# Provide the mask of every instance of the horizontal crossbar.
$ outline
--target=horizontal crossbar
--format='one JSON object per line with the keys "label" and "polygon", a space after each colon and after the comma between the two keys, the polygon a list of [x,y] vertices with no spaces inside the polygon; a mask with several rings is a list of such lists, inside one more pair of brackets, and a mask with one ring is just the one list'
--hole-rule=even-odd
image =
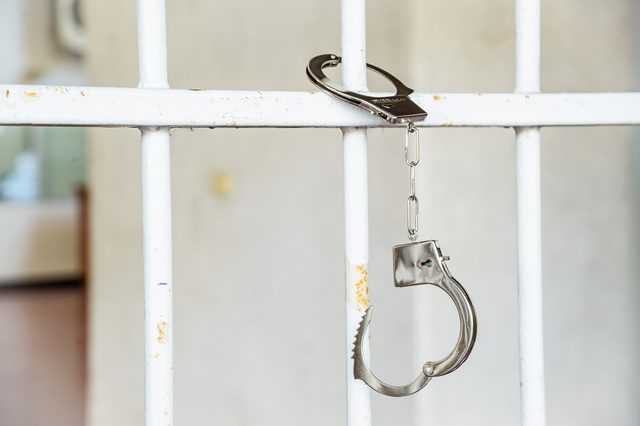
{"label": "horizontal crossbar", "polygon": [[[236,127],[272,127],[291,128],[314,127],[390,127],[388,123],[344,102],[318,92],[236,91],[89,87],[38,86],[29,85],[0,85],[0,125],[111,127],[176,127],[199,128]],[[588,126],[593,125],[640,125],[640,93],[558,93],[536,94],[438,94],[416,93],[410,97],[430,114],[419,126],[440,127]]]}

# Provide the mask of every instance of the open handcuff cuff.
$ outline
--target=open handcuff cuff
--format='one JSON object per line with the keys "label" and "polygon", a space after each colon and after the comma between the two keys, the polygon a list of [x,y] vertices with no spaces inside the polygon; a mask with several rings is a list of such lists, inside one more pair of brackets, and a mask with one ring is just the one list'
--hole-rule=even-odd
{"label": "open handcuff cuff", "polygon": [[[410,169],[410,193],[407,203],[407,225],[408,235],[411,242],[393,247],[394,283],[395,287],[404,287],[427,284],[433,285],[445,291],[455,304],[460,319],[460,332],[456,345],[448,355],[437,361],[429,361],[425,363],[419,376],[412,382],[403,386],[395,386],[384,383],[373,374],[365,360],[362,345],[371,320],[372,306],[367,308],[358,328],[353,349],[354,369],[354,378],[362,380],[370,387],[381,394],[398,397],[414,394],[427,385],[433,377],[438,377],[451,373],[465,362],[474,346],[477,330],[476,313],[468,294],[462,286],[451,274],[445,262],[449,260],[449,256],[443,256],[436,240],[430,240],[417,242],[418,226],[418,200],[415,189],[415,167],[419,161],[419,133],[413,122],[424,120],[428,114],[408,97],[413,91],[391,74],[371,64],[366,64],[368,68],[380,74],[391,82],[396,88],[396,95],[378,97],[370,96],[343,89],[325,75],[323,69],[329,67],[336,67],[342,59],[332,53],[313,57],[309,62],[306,71],[311,81],[322,90],[342,100],[366,110],[393,124],[407,124],[407,131],[405,145],[405,160]],[[415,137],[415,152],[409,149],[411,137]]]}

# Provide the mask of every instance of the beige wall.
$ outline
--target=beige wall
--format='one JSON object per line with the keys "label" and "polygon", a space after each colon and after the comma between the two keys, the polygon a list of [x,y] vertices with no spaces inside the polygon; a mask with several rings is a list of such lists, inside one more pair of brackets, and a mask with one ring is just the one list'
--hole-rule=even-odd
{"label": "beige wall", "polygon": [[[543,268],[548,419],[551,425],[636,425],[640,414],[637,408],[638,351],[637,230],[634,223],[636,186],[633,173],[632,128],[599,128],[542,129]],[[462,371],[436,383],[419,403],[420,424],[449,425],[473,424],[518,425],[519,410],[515,218],[515,146],[511,129],[439,129],[426,132],[424,183],[432,208],[424,207],[426,228],[451,251],[453,271],[475,298],[479,317],[479,333],[476,351]],[[412,78],[417,89],[425,91],[513,91],[514,32],[512,1],[504,0],[487,2],[432,0],[420,3],[415,15],[426,24],[418,26]],[[634,53],[632,49],[633,1],[603,2],[574,0],[562,2],[542,2],[542,89],[546,91],[607,91],[638,90],[638,81],[631,75]],[[417,312],[422,354],[444,354],[454,337],[455,314],[441,296],[428,301],[424,297]],[[433,332],[433,324],[451,324],[447,334]]]}
{"label": "beige wall", "polygon": [[[321,425],[344,423],[342,167],[340,133],[336,130],[263,130],[173,131],[173,187],[174,195],[176,424]],[[627,128],[544,130],[543,161],[546,325],[549,416],[553,424],[638,424],[632,397],[636,393],[637,323],[632,213],[631,134]],[[478,346],[467,365],[451,376],[438,380],[418,396],[398,400],[372,395],[376,425],[429,424],[517,424],[518,399],[515,261],[515,179],[513,130],[443,129],[426,131],[419,177],[424,238],[437,238],[452,259],[451,269],[473,295],[480,317]],[[92,254],[89,424],[93,426],[142,424],[142,287],[138,131],[109,129],[91,132]],[[302,70],[312,54],[339,51],[339,2],[190,1],[168,2],[170,78],[173,87],[232,89],[312,90]],[[513,10],[510,1],[412,1],[398,2],[369,1],[368,57],[421,91],[511,91],[513,86]],[[431,289],[393,290],[391,283],[390,246],[404,241],[406,182],[401,130],[370,131],[371,294],[376,310],[373,356],[377,374],[391,382],[410,380],[423,361],[448,351],[456,335],[454,310],[444,296]],[[631,88],[630,1],[572,2],[544,4],[544,90],[619,90]],[[135,7],[130,1],[89,1],[87,6],[90,33],[89,66],[93,85],[136,86]],[[218,174],[229,177],[232,189],[225,197],[211,190],[211,179]]]}

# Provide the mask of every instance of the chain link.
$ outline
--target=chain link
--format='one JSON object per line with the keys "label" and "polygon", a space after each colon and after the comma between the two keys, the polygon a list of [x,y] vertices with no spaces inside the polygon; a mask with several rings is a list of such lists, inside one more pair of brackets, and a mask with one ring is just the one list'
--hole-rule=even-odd
{"label": "chain link", "polygon": [[[409,188],[409,196],[407,200],[407,228],[408,236],[411,241],[416,241],[418,237],[418,231],[419,201],[416,195],[416,186],[415,181],[416,177],[415,168],[418,164],[420,160],[420,142],[418,130],[412,122],[408,122],[407,126],[404,151],[406,164],[409,166],[410,183]],[[410,140],[415,133],[415,149],[410,149],[411,142]],[[410,158],[410,150],[414,153],[413,158]]]}

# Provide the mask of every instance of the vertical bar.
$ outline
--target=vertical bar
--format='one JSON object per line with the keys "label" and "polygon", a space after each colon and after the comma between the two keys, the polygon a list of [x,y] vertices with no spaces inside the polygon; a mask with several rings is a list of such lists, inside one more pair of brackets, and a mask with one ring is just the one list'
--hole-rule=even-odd
{"label": "vertical bar", "polygon": [[[169,426],[173,424],[173,341],[172,300],[172,247],[171,204],[170,149],[169,128],[141,128],[143,221],[144,267],[145,350],[145,426]],[[167,67],[165,0],[137,0],[138,24],[139,74],[139,88],[168,88]]]}
{"label": "vertical bar", "polygon": [[[521,405],[522,426],[544,426],[546,422],[543,335],[541,236],[540,144],[540,131],[538,127],[516,128],[517,172],[517,225],[518,247],[518,281]],[[516,92],[522,93],[540,92],[540,0],[516,0]]]}
{"label": "vertical bar", "polygon": [[[344,162],[346,273],[346,322],[347,396],[347,426],[371,426],[371,409],[369,388],[361,381],[355,381],[353,374],[352,346],[359,322],[368,304],[368,189],[367,138],[366,129],[358,128],[343,128]],[[342,80],[344,87],[354,91],[367,90],[366,77],[366,31],[366,0],[342,0],[341,16],[342,48]],[[367,360],[369,355],[369,338],[363,344],[364,355]]]}

